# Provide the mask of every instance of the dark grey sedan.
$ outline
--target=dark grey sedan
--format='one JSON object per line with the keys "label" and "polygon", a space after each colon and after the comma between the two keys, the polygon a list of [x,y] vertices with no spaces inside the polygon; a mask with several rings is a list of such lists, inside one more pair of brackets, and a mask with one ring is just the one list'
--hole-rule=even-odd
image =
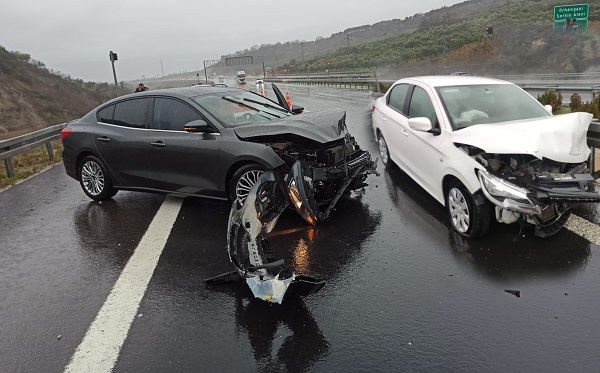
{"label": "dark grey sedan", "polygon": [[282,95],[278,91],[279,104],[253,92],[235,88],[198,86],[145,92],[119,97],[99,106],[80,119],[70,122],[62,133],[64,163],[67,174],[79,181],[84,192],[95,201],[110,198],[119,190],[130,190],[188,195],[244,201],[250,189],[264,170],[270,169],[288,172],[297,161],[303,178],[310,181],[308,194],[316,208],[338,198],[342,193],[362,186],[367,174],[374,166],[369,154],[361,149],[347,130],[345,124],[345,111],[335,110],[300,114],[304,108],[294,106],[288,108]]}

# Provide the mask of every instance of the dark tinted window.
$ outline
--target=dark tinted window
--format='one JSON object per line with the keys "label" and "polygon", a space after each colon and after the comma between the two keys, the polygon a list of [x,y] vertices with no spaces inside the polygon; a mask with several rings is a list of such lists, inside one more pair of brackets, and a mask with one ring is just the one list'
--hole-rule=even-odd
{"label": "dark tinted window", "polygon": [[151,100],[146,98],[134,99],[116,103],[114,114],[113,124],[129,127],[140,128],[148,128],[150,109],[150,105]]}
{"label": "dark tinted window", "polygon": [[192,121],[201,119],[203,120],[202,116],[188,105],[182,102],[172,99],[160,98],[156,98],[154,106],[154,128],[164,130],[175,130],[184,131],[184,125]]}
{"label": "dark tinted window", "polygon": [[114,105],[110,105],[110,106],[104,108],[98,111],[97,116],[97,121],[110,124],[113,123]]}
{"label": "dark tinted window", "polygon": [[417,86],[414,89],[411,99],[409,109],[409,115],[411,118],[420,117],[425,117],[429,118],[433,127],[436,127],[437,121],[437,116],[433,105],[431,100],[429,96],[425,90]]}
{"label": "dark tinted window", "polygon": [[400,112],[406,114],[404,111],[404,105],[408,90],[409,85],[405,84],[400,84],[393,87],[389,95],[388,101],[388,105],[394,108]]}

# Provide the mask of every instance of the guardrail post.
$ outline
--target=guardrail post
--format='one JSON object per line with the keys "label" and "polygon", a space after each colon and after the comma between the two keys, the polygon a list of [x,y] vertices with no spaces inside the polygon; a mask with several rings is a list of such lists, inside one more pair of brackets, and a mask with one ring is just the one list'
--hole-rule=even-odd
{"label": "guardrail post", "polygon": [[5,166],[7,173],[7,175],[9,178],[14,176],[14,171],[12,165],[11,158],[9,157],[4,159]]}
{"label": "guardrail post", "polygon": [[45,144],[47,152],[48,152],[49,158],[52,162],[54,159],[53,152],[53,148],[51,142],[49,141],[48,140]]}

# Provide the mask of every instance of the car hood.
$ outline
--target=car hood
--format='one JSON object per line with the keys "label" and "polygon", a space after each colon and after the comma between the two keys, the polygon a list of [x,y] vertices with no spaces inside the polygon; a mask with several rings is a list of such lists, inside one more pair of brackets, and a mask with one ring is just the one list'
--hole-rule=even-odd
{"label": "car hood", "polygon": [[508,154],[530,154],[540,159],[545,158],[564,163],[579,163],[587,160],[591,151],[587,145],[587,130],[593,116],[588,113],[573,113],[537,119],[516,121],[500,124],[483,124],[471,126],[452,133],[452,142],[476,146],[487,153]]}
{"label": "car hood", "polygon": [[326,143],[343,138],[347,130],[345,122],[346,115],[345,111],[338,109],[331,109],[322,111],[305,113],[300,114],[270,121],[244,125],[234,129],[237,136],[241,139],[250,139],[256,137],[272,136],[289,134],[304,137],[320,143]]}

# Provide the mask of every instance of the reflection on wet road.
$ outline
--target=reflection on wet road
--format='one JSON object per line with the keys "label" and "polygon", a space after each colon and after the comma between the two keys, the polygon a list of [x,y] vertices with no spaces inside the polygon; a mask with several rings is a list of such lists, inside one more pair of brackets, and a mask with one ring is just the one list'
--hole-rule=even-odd
{"label": "reflection on wet road", "polygon": [[[524,371],[595,371],[600,364],[600,336],[599,246],[566,229],[548,240],[535,238],[531,229],[495,224],[485,238],[468,242],[451,230],[445,209],[395,166],[384,169],[379,164],[380,177],[370,176],[364,193],[355,193],[338,204],[331,218],[314,227],[306,225],[295,212],[285,212],[269,238],[277,257],[282,257],[293,270],[327,280],[321,292],[305,298],[289,298],[281,306],[256,300],[243,281],[207,287],[203,280],[232,269],[225,248],[230,205],[222,202],[185,198],[114,366],[114,372],[161,371]],[[0,216],[2,239],[0,254],[0,328],[0,372],[61,371],[67,365],[166,197],[125,191],[103,204],[88,201],[76,182],[65,175],[61,165],[0,194]],[[365,91],[297,86],[288,86],[292,102],[313,111],[330,106],[346,109],[349,129],[361,146],[377,154],[368,116],[370,98]],[[593,223],[600,223],[597,207],[576,208],[576,214]],[[520,298],[504,290],[519,290]]]}

